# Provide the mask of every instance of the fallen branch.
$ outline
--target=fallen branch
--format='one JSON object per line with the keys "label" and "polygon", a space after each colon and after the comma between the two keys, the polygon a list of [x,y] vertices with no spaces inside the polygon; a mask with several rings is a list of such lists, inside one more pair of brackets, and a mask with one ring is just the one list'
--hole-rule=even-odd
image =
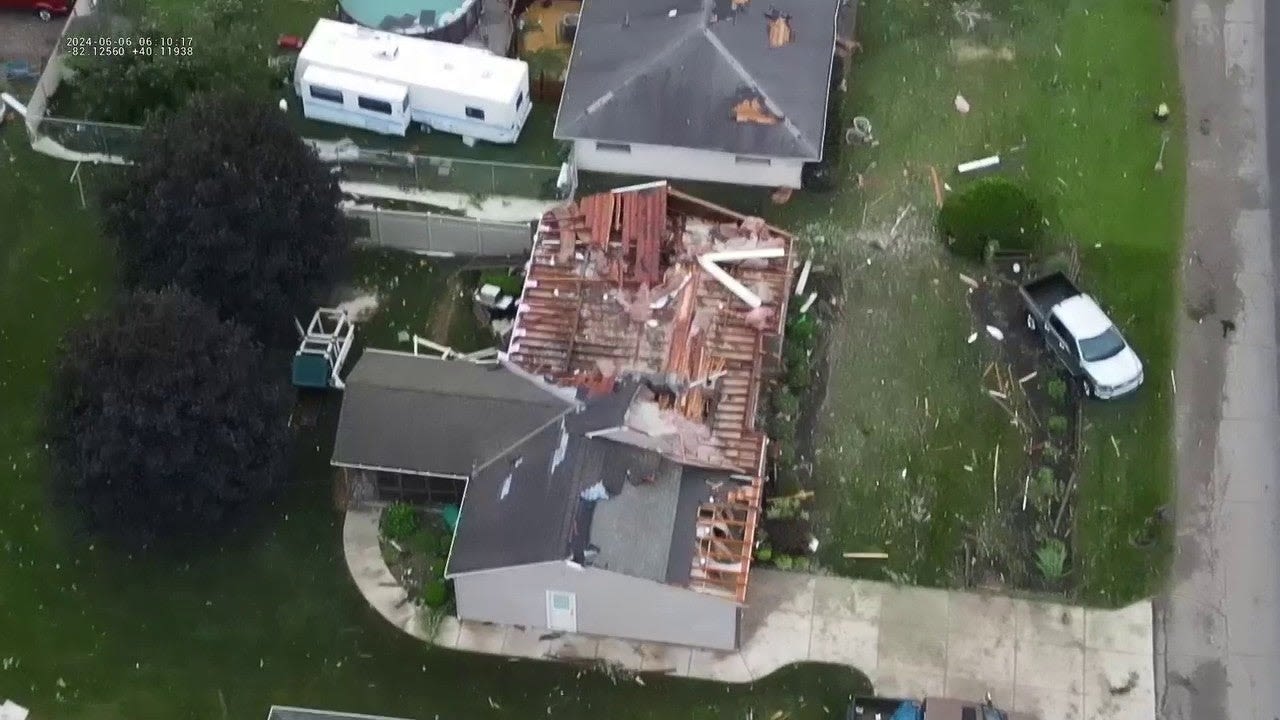
{"label": "fallen branch", "polygon": [[941,181],[936,167],[931,165],[930,170],[932,180],[936,203],[939,208],[944,204],[944,196]]}
{"label": "fallen branch", "polygon": [[888,559],[888,554],[883,552],[846,552],[841,555],[847,559]]}

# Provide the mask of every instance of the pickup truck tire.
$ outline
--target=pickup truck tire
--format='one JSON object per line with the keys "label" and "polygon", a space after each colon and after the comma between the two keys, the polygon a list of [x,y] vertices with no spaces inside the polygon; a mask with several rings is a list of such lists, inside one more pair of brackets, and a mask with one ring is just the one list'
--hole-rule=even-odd
{"label": "pickup truck tire", "polygon": [[53,15],[51,11],[43,8],[36,11],[36,15],[41,21],[48,22],[52,20]]}

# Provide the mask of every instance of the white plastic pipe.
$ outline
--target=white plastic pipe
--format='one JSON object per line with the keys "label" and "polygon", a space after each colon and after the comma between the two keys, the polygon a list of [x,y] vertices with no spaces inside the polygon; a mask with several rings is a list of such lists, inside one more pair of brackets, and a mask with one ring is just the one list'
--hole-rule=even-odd
{"label": "white plastic pipe", "polygon": [[969,162],[962,163],[957,166],[957,171],[962,174],[978,170],[996,166],[1000,163],[1000,156],[994,155]]}
{"label": "white plastic pipe", "polygon": [[731,262],[754,259],[780,258],[785,256],[785,248],[761,248],[763,249],[714,252],[705,254],[698,257],[698,261],[702,268],[753,309],[758,308],[763,304],[762,299],[720,268],[718,262]]}

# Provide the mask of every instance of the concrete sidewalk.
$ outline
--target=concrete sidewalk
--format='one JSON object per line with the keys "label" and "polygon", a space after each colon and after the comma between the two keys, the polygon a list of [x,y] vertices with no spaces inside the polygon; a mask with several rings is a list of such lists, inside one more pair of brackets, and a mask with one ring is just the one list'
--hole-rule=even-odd
{"label": "concrete sidewalk", "polygon": [[760,569],[754,570],[744,620],[742,650],[729,653],[577,635],[552,636],[543,630],[448,620],[431,639],[425,635],[413,608],[383,562],[377,543],[377,510],[349,511],[344,529],[344,548],[349,568],[361,591],[379,613],[410,634],[448,648],[512,657],[544,659],[600,659],[632,669],[726,682],[751,682],[797,661],[832,663],[856,668],[872,680],[878,694],[893,696],[948,695],[980,700],[988,691],[999,706],[1036,713],[1044,720],[1151,720],[1154,716],[1151,606],[1145,601],[1120,610],[1094,610],[1033,601]]}

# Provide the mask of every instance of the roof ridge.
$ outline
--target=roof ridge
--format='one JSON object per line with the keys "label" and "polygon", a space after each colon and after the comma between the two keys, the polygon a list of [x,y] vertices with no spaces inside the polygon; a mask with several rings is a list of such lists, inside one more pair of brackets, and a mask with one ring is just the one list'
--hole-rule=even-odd
{"label": "roof ridge", "polygon": [[[700,30],[705,30],[707,21],[705,15],[701,21],[691,25],[681,34],[676,36],[674,41],[654,53],[648,61],[644,63],[629,76],[598,98],[589,103],[579,115],[571,119],[570,124],[578,122],[582,118],[607,105],[624,89],[635,80],[646,75],[649,71],[663,62],[666,54],[677,51],[690,39],[698,35]],[[560,119],[557,115],[556,126],[560,125]],[[567,74],[564,81],[568,81]]]}
{"label": "roof ridge", "polygon": [[821,149],[815,149],[787,114],[780,111],[779,106],[760,86],[756,80],[746,69],[732,52],[728,50],[712,30],[709,23],[701,27],[703,35],[724,59],[738,74],[763,100],[770,111],[776,116],[782,119],[783,125],[796,140],[803,147],[811,154],[821,154]]}

